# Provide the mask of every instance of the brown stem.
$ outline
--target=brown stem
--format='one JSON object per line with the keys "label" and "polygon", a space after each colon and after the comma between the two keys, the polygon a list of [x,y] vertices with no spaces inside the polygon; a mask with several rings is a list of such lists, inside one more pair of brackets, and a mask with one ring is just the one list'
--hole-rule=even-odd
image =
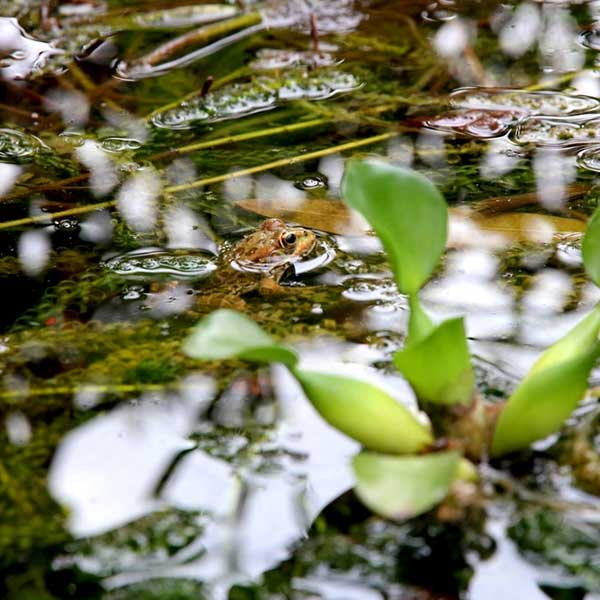
{"label": "brown stem", "polygon": [[313,49],[315,53],[320,53],[319,42],[319,35],[317,25],[317,18],[315,13],[310,13],[310,31],[313,43]]}
{"label": "brown stem", "polygon": [[179,52],[188,47],[206,43],[210,40],[228,33],[235,30],[258,24],[261,20],[259,13],[251,13],[210,26],[204,26],[172,39],[156,48],[141,58],[137,62],[143,64],[152,66],[160,63],[174,54]]}

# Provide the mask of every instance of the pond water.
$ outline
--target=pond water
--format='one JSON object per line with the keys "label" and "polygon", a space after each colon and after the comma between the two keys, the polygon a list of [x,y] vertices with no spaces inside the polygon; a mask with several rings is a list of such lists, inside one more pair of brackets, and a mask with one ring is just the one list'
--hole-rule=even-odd
{"label": "pond water", "polygon": [[[482,501],[453,516],[435,510],[411,520],[394,522],[373,515],[354,497],[350,461],[359,445],[323,422],[284,366],[257,368],[240,361],[197,362],[181,352],[182,341],[199,318],[222,306],[240,310],[298,351],[304,363],[363,373],[387,385],[403,403],[416,406],[410,386],[391,368],[391,354],[404,343],[409,301],[398,291],[380,244],[363,220],[340,204],[340,184],[349,157],[371,157],[417,169],[437,184],[451,208],[450,241],[442,264],[421,295],[434,319],[464,314],[480,393],[490,400],[507,396],[540,354],[593,308],[600,294],[583,272],[581,234],[600,197],[600,2],[438,0],[287,0],[228,2],[0,0],[0,500],[0,599],[344,600],[598,598],[600,594],[600,525],[597,393],[600,371],[593,371],[588,397],[560,432],[515,457],[482,465]],[[264,293],[252,264],[253,236],[265,217],[281,218],[315,232],[316,242],[282,276],[276,293]],[[582,462],[579,443],[589,449]]]}

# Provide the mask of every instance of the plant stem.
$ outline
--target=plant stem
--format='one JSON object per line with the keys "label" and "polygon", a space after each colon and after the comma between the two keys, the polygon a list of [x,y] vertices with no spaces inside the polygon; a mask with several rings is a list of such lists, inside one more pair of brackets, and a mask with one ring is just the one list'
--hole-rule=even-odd
{"label": "plant stem", "polygon": [[0,229],[7,229],[15,227],[49,221],[58,218],[88,213],[97,210],[114,206],[117,202],[113,200],[98,203],[75,207],[73,208],[51,213],[46,213],[29,217],[2,222],[0,222]]}
{"label": "plant stem", "polygon": [[166,187],[164,193],[174,193],[222,182],[231,179],[264,171],[295,164],[341,152],[354,149],[396,137],[401,134],[398,132],[389,132],[363,139],[350,142],[321,150],[300,155],[290,158],[282,159],[268,163],[216,176],[198,180],[185,184]]}
{"label": "plant stem", "polygon": [[329,123],[331,119],[315,119],[291,125],[286,125],[260,130],[256,132],[251,132],[223,137],[187,145],[157,154],[151,156],[150,160],[158,160],[170,156],[183,154],[209,148],[266,137],[273,135],[295,132]]}
{"label": "plant stem", "polygon": [[[164,188],[163,192],[169,194],[214,184],[239,177],[295,164],[376,143],[399,136],[399,132],[394,131],[381,134],[367,138],[346,143],[321,150],[267,163],[253,167],[194,181],[190,183]],[[100,209],[113,207],[117,201],[111,200],[77,207],[57,212],[38,215],[4,222],[0,222],[0,230],[43,222],[62,217],[84,214]]]}
{"label": "plant stem", "polygon": [[156,65],[172,55],[190,46],[195,45],[205,44],[212,39],[223,36],[231,32],[255,25],[261,22],[261,15],[257,12],[250,13],[209,26],[204,26],[170,40],[151,51],[134,62],[139,64]]}

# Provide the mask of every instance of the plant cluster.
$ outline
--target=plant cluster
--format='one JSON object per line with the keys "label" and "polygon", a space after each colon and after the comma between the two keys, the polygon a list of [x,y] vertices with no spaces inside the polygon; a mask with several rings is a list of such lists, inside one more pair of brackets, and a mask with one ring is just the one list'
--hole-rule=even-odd
{"label": "plant cluster", "polygon": [[[394,353],[393,363],[413,389],[428,419],[403,406],[386,388],[363,379],[304,367],[294,349],[278,343],[249,318],[230,310],[218,310],[201,320],[184,343],[183,351],[193,358],[205,360],[237,359],[260,364],[280,363],[286,366],[302,387],[308,399],[326,421],[361,444],[363,448],[353,459],[357,495],[370,509],[388,518],[408,518],[429,510],[445,498],[456,482],[478,480],[475,462],[520,451],[558,430],[586,393],[588,376],[600,353],[600,305],[542,355],[506,401],[487,405],[477,392],[463,318],[451,318],[435,325],[420,302],[419,291],[431,277],[445,249],[448,219],[446,201],[433,183],[413,170],[372,161],[350,161],[342,185],[343,200],[366,218],[383,244],[399,291],[407,296],[410,309],[405,346]],[[600,210],[591,217],[583,243],[583,256],[587,274],[596,285],[600,285]]]}

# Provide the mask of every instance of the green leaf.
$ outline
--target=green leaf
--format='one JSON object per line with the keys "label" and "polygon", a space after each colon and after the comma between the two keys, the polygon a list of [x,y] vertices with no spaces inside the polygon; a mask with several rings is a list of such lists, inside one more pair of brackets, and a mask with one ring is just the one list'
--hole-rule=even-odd
{"label": "green leaf", "polygon": [[347,167],[342,185],[342,194],[345,202],[364,216],[378,235],[389,258],[400,292],[413,295],[420,289],[433,273],[446,245],[448,212],[444,198],[432,182],[413,170],[379,162],[351,161]]}
{"label": "green leaf", "polygon": [[462,317],[443,321],[426,337],[415,343],[410,343],[403,349],[395,353],[393,360],[395,365],[408,381],[421,401],[439,404],[467,404],[471,403],[475,379],[473,372]]}
{"label": "green leaf", "polygon": [[356,479],[355,493],[369,509],[387,518],[398,520],[407,519],[428,511],[445,498],[451,485],[458,475],[461,457],[459,453],[450,451],[417,456],[399,457],[363,452],[354,457],[353,466]]}
{"label": "green leaf", "polygon": [[491,454],[496,456],[527,447],[533,442],[549,435],[559,428],[577,405],[585,393],[589,374],[600,352],[600,345],[597,340],[600,329],[600,304],[565,336],[544,352],[507,402],[501,413],[493,436]]}
{"label": "green leaf", "polygon": [[306,395],[323,418],[333,426],[359,442],[367,449],[393,454],[416,453],[434,440],[427,426],[417,420],[413,413],[379,387],[358,379],[312,371],[295,369],[294,374],[302,386]]}
{"label": "green leaf", "polygon": [[236,358],[252,362],[265,363],[280,362],[292,368],[299,359],[294,351],[278,344],[253,321],[242,314],[232,310],[222,309],[214,312],[201,320],[194,328],[183,344],[183,352],[193,358],[208,360],[219,360]]}
{"label": "green leaf", "polygon": [[598,286],[600,286],[600,206],[593,214],[588,223],[585,235],[582,244],[582,251],[583,259],[586,271],[590,279]]}

